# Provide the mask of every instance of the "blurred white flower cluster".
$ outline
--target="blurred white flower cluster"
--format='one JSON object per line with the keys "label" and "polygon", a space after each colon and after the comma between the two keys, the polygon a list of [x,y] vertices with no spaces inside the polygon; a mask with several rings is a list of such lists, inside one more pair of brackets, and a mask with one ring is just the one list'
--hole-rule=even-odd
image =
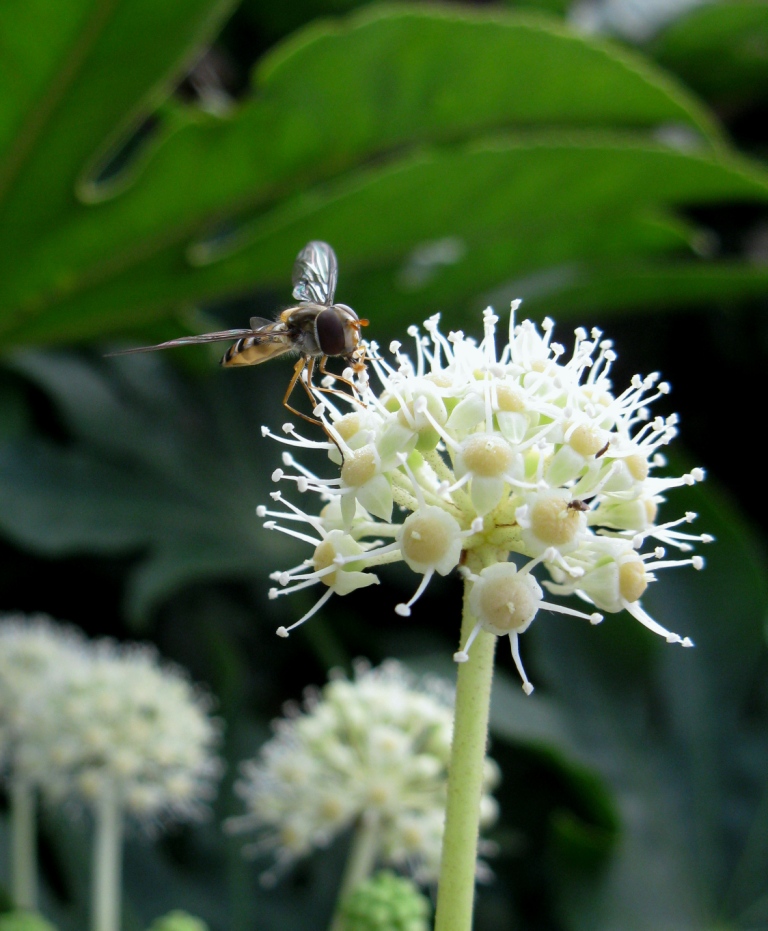
{"label": "blurred white flower cluster", "polygon": [[47,688],[53,688],[66,673],[82,660],[85,650],[85,638],[73,628],[55,624],[46,615],[8,615],[0,617],[0,763],[12,766],[18,747],[24,736],[29,715],[43,698]]}
{"label": "blurred white flower cluster", "polygon": [[[319,692],[307,691],[303,706],[287,706],[286,717],[274,722],[275,736],[262,747],[258,759],[245,763],[236,790],[245,803],[247,815],[229,820],[230,831],[258,831],[261,837],[248,849],[254,853],[272,853],[275,858],[275,866],[263,875],[264,882],[271,883],[291,864],[353,826],[367,830],[373,838],[375,862],[408,870],[417,882],[430,883],[437,879],[444,822],[452,727],[453,693],[445,681],[428,677],[418,680],[394,660],[374,669],[358,660],[353,681],[336,676]],[[498,767],[487,758],[481,824],[490,825],[497,817],[497,805],[489,793],[498,780]]]}
{"label": "blurred white flower cluster", "polygon": [[191,683],[180,668],[161,662],[153,648],[135,645],[122,646],[107,640],[90,642],[72,630],[39,615],[29,618],[13,616],[0,617],[0,732],[5,750],[5,765],[13,777],[41,788],[49,798],[92,805],[107,791],[116,798],[121,808],[146,824],[173,819],[186,820],[204,812],[205,802],[213,796],[222,765],[214,752],[219,736],[219,722],[210,716],[210,698]]}
{"label": "blurred white flower cluster", "polygon": [[714,0],[575,0],[568,12],[568,19],[572,25],[588,33],[597,32],[612,33],[633,42],[640,43],[647,41],[666,26],[700,6],[714,2]]}
{"label": "blurred white flower cluster", "polygon": [[[701,556],[668,560],[665,547],[690,552],[693,542],[711,540],[679,529],[694,519],[692,512],[667,523],[656,523],[658,507],[666,491],[704,478],[700,469],[672,478],[655,474],[667,463],[659,451],[677,434],[677,415],[651,417],[648,406],[670,391],[657,374],[633,378],[628,388],[615,394],[609,377],[615,351],[598,330],[577,329],[571,354],[553,340],[553,322],[515,324],[513,306],[507,345],[497,350],[495,313],[484,312],[484,335],[480,344],[460,332],[440,333],[437,316],[425,321],[426,336],[413,326],[415,361],[392,343],[393,364],[381,356],[375,343],[367,347],[370,365],[382,387],[378,395],[365,383],[355,396],[318,388],[316,413],[333,442],[314,442],[299,435],[289,423],[275,440],[299,448],[325,448],[340,469],[336,478],[319,478],[286,452],[272,479],[320,496],[320,514],[302,510],[276,490],[273,508],[259,508],[266,527],[287,533],[313,546],[313,555],[292,569],[273,573],[272,598],[318,584],[326,589],[313,608],[291,627],[277,630],[281,637],[310,617],[332,596],[379,583],[375,568],[400,559],[422,578],[413,597],[395,610],[406,617],[435,572],[443,576],[458,567],[473,584],[469,602],[478,627],[454,659],[466,662],[470,643],[480,628],[509,637],[525,691],[533,690],[520,661],[517,639],[542,607],[599,622],[603,612],[626,611],[669,642],[692,643],[658,625],[641,607],[640,598],[659,569],[688,564],[701,569]],[[533,569],[545,569],[544,587],[557,596],[576,595],[595,609],[587,613],[545,600]],[[405,520],[393,520],[395,504]]]}

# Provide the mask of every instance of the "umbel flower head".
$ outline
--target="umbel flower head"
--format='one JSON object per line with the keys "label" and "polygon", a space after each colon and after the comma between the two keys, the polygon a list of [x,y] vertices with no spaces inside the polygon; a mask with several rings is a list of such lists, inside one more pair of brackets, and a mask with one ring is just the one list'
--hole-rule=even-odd
{"label": "umbel flower head", "polygon": [[[371,831],[378,863],[409,870],[417,882],[430,883],[437,879],[444,822],[452,727],[453,693],[444,681],[432,678],[418,680],[394,660],[374,669],[358,660],[353,681],[335,674],[321,692],[307,691],[303,706],[287,706],[286,717],[274,722],[275,736],[263,746],[257,759],[244,763],[236,791],[245,803],[247,814],[227,822],[231,831],[258,831],[260,836],[248,851],[273,854],[275,866],[263,875],[263,882],[272,883],[286,867],[353,826]],[[482,810],[483,825],[493,823],[498,809],[489,792],[499,777],[495,762],[487,759]]]}
{"label": "umbel flower head", "polygon": [[[512,306],[507,345],[496,346],[497,317],[490,308],[483,313],[484,335],[479,343],[459,332],[442,335],[437,315],[425,321],[426,336],[413,326],[414,359],[402,352],[399,342],[391,344],[392,363],[383,357],[374,343],[367,347],[370,365],[382,388],[377,394],[366,381],[352,396],[318,388],[316,411],[332,442],[309,441],[287,423],[282,437],[263,431],[288,446],[325,449],[340,469],[336,478],[319,478],[286,452],[272,479],[320,496],[320,513],[302,510],[276,490],[273,507],[258,509],[267,527],[293,535],[313,547],[312,555],[293,569],[274,573],[273,598],[318,584],[324,590],[314,607],[293,625],[276,631],[283,637],[314,614],[333,594],[341,595],[380,582],[376,570],[385,563],[403,560],[421,579],[411,600],[394,608],[406,617],[434,574],[445,575],[458,567],[472,584],[470,604],[478,625],[454,659],[467,662],[471,643],[480,629],[508,637],[525,692],[533,691],[520,659],[518,639],[542,608],[600,623],[604,613],[626,612],[669,642],[691,647],[691,641],[663,628],[643,610],[640,598],[659,570],[684,565],[702,568],[702,557],[667,558],[667,548],[689,554],[694,541],[708,542],[711,537],[683,532],[695,513],[658,524],[657,512],[667,490],[703,479],[701,468],[680,476],[660,476],[666,462],[660,450],[677,434],[677,415],[651,417],[649,406],[670,392],[657,373],[633,377],[628,387],[615,394],[609,374],[616,354],[599,330],[577,329],[571,354],[552,339],[554,325],[546,318],[540,330],[528,320],[515,324],[516,301]],[[544,588],[553,596],[576,595],[591,607],[586,613],[544,597]]]}
{"label": "umbel flower head", "polygon": [[187,820],[205,812],[205,804],[213,795],[222,764],[213,752],[219,736],[219,723],[209,715],[210,698],[192,685],[179,668],[161,662],[152,647],[119,645],[106,640],[90,645],[87,654],[47,691],[45,702],[37,703],[26,717],[23,739],[19,740],[15,761],[19,771],[55,799],[68,799],[92,806],[108,793],[122,809],[147,824],[157,820]]}

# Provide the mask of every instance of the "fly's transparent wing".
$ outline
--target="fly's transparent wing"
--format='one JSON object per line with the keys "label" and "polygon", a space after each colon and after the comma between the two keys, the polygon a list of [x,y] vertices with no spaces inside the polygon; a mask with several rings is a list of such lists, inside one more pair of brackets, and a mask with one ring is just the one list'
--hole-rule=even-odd
{"label": "fly's transparent wing", "polygon": [[254,316],[250,318],[250,325],[252,330],[257,331],[273,328],[275,325],[275,321],[265,318]]}
{"label": "fly's transparent wing", "polygon": [[254,335],[253,329],[232,329],[234,330],[221,331],[205,334],[182,337],[151,346],[139,347],[108,353],[107,356],[114,356],[167,349],[181,346],[210,343],[224,341],[232,341]]}
{"label": "fly's transparent wing", "polygon": [[312,241],[299,253],[294,264],[292,278],[294,298],[302,302],[309,302],[329,306],[333,304],[338,274],[338,266],[336,256],[331,246],[323,241]]}

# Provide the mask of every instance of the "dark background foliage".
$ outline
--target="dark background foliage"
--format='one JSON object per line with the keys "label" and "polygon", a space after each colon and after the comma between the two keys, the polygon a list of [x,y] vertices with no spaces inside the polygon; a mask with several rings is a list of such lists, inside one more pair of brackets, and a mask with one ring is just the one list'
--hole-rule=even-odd
{"label": "dark background foliage", "polygon": [[[522,644],[536,693],[524,698],[505,650],[501,650],[493,706],[493,754],[503,767],[494,882],[478,892],[476,930],[594,931],[768,927],[768,752],[765,635],[765,505],[746,480],[763,477],[756,427],[764,420],[768,277],[768,3],[714,3],[672,21],[645,38],[585,36],[563,20],[567,3],[362,5],[336,0],[222,2],[218,0],[11,0],[0,7],[0,590],[2,610],[43,611],[98,635],[151,640],[213,690],[226,723],[228,772],[210,824],[128,843],[125,931],[144,928],[157,915],[179,906],[206,919],[214,931],[323,927],[346,852],[344,840],[267,892],[218,824],[238,807],[230,791],[238,760],[256,753],[282,703],[355,656],[398,658],[449,675],[458,630],[456,579],[433,584],[408,621],[391,611],[413,589],[414,576],[391,569],[373,604],[367,591],[336,601],[286,642],[273,629],[301,615],[314,596],[268,601],[268,573],[304,558],[291,541],[262,530],[254,512],[267,498],[281,449],[261,436],[260,424],[281,425],[287,365],[221,372],[205,348],[106,360],[107,349],[231,325],[286,306],[292,258],[309,238],[327,239],[340,255],[339,297],[371,320],[370,335],[382,345],[438,310],[450,326],[479,332],[479,310],[491,300],[501,315],[515,296],[535,320],[552,313],[564,344],[572,327],[600,325],[617,343],[619,387],[636,371],[660,370],[674,387],[667,410],[682,414],[674,468],[707,467],[707,483],[670,496],[669,516],[696,509],[700,528],[714,534],[706,571],[665,574],[643,602],[660,621],[697,641],[695,651],[672,650],[624,615],[592,630],[556,617],[540,617]],[[49,811],[41,825],[46,911],[66,931],[86,923],[89,825]]]}

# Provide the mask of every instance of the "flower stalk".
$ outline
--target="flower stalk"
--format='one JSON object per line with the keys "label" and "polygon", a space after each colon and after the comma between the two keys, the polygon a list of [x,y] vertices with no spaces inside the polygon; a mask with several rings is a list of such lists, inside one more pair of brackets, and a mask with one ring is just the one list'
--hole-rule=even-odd
{"label": "flower stalk", "polygon": [[336,911],[330,927],[330,931],[341,931],[344,926],[343,917],[340,909],[349,894],[361,883],[372,875],[379,855],[379,835],[380,827],[379,818],[372,812],[364,814],[357,822],[350,849],[342,882],[338,893]]}
{"label": "flower stalk", "polygon": [[[435,931],[467,931],[471,928],[474,896],[484,763],[486,754],[490,700],[496,637],[483,631],[475,641],[470,661],[459,665],[458,670],[453,737],[449,770],[447,806],[437,898]],[[465,642],[476,624],[469,608],[469,597],[472,585],[468,577],[464,584],[461,642]],[[481,562],[479,554],[470,554],[470,567]]]}
{"label": "flower stalk", "polygon": [[16,909],[34,911],[37,906],[36,812],[36,798],[34,786],[25,778],[17,776],[11,779],[10,791],[12,846],[12,896]]}
{"label": "flower stalk", "polygon": [[120,931],[123,817],[121,807],[113,787],[105,785],[95,805],[95,835],[93,849],[92,876],[92,931]]}

